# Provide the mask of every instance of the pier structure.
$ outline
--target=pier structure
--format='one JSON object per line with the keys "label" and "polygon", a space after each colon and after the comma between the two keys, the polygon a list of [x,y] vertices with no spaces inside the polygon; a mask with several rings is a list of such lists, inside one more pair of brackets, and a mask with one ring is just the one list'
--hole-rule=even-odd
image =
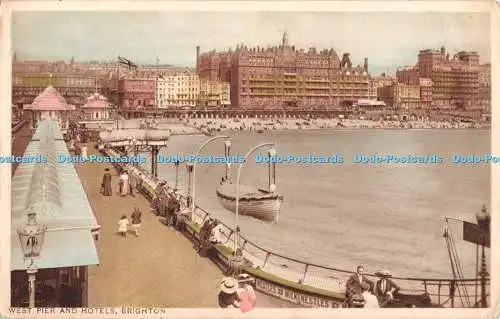
{"label": "pier structure", "polygon": [[[57,170],[58,175],[45,173],[46,189],[28,186],[30,174],[37,164],[25,164],[13,165],[14,176],[12,187],[13,194],[12,263],[12,306],[27,307],[29,303],[28,280],[25,266],[23,266],[17,229],[17,222],[26,223],[15,216],[22,216],[22,199],[30,197],[31,190],[40,196],[40,192],[54,199],[55,205],[48,204],[50,216],[37,218],[38,224],[48,226],[37,265],[38,269],[34,282],[36,287],[35,306],[41,307],[217,307],[218,286],[223,275],[218,267],[209,260],[200,257],[194,252],[191,242],[172,229],[166,227],[160,218],[149,213],[150,203],[144,196],[122,197],[113,192],[113,196],[103,196],[99,191],[105,168],[112,168],[108,163],[64,164],[51,162],[47,172]],[[25,124],[20,130],[16,130],[16,141],[12,149],[12,155],[17,156],[39,153],[40,135],[33,136],[29,126]],[[140,237],[125,239],[117,234],[117,222],[122,214],[129,215],[135,206],[143,212]],[[99,260],[88,265],[45,269],[47,263],[81,264],[87,256],[89,242],[93,242]],[[258,307],[294,307],[294,304],[257,292]],[[66,155],[65,144],[56,124],[51,131],[54,135],[53,143],[57,145],[57,152]],[[94,227],[91,216],[80,218],[84,211],[79,204],[89,202],[86,212],[92,213],[99,226]],[[68,239],[62,235],[85,232],[85,242],[79,236]],[[70,223],[80,222],[82,229],[63,229]],[[52,196],[58,192],[62,194],[62,208],[58,209],[58,196]],[[97,155],[98,151],[89,144],[88,155]],[[116,190],[119,181],[113,177],[111,189]],[[62,223],[61,227],[54,229],[53,223]],[[55,236],[59,236],[58,243],[54,243]],[[58,181],[59,188],[54,186],[54,181]],[[71,251],[67,251],[66,246],[71,246]],[[148,175],[145,179],[155,179]]]}
{"label": "pier structure", "polygon": [[[88,289],[88,267],[99,263],[96,244],[100,227],[73,165],[58,164],[55,156],[69,154],[57,121],[46,119],[39,122],[33,137],[26,147],[25,156],[44,156],[48,161],[44,163],[20,163],[15,169],[15,173],[12,179],[11,238],[11,285],[12,305],[19,307],[52,307],[60,304],[69,307],[85,307],[88,303],[87,295]],[[39,231],[34,235],[28,231],[34,227]]]}
{"label": "pier structure", "polygon": [[116,130],[109,130],[100,132],[99,135],[100,140],[103,144],[103,147],[122,147],[125,151],[126,154],[132,154],[137,155],[143,153],[151,153],[151,174],[156,177],[158,173],[157,166],[158,168],[157,157],[161,148],[166,147],[170,134],[170,130],[144,129],[118,129]]}
{"label": "pier structure", "polygon": [[[220,271],[215,265],[226,270],[232,257],[236,235],[234,228],[223,224],[223,244],[216,246],[217,258],[213,258],[214,264],[195,255],[189,242],[161,223],[151,214],[143,214],[143,225],[140,238],[122,239],[115,231],[117,221],[123,213],[127,214],[134,205],[143,211],[149,210],[149,201],[161,180],[134,165],[122,164],[132,174],[141,174],[142,181],[140,190],[146,197],[104,197],[98,190],[101,183],[100,175],[109,164],[94,163],[75,166],[98,223],[101,227],[97,249],[100,266],[88,266],[88,306],[120,306],[124,304],[141,307],[177,306],[216,307],[216,289],[221,277]],[[287,307],[299,305],[309,307],[339,307],[344,299],[345,282],[353,271],[306,262],[286,256],[262,247],[241,234],[236,247],[242,250],[246,264],[243,270],[255,277],[259,305],[266,307]],[[464,296],[456,288],[458,283],[461,287],[476,286],[479,279],[449,278],[414,278],[392,277],[402,288],[402,292],[411,294],[421,301],[421,296],[427,296],[432,303],[423,306],[446,307],[464,307],[463,297],[478,298],[472,294]],[[192,241],[198,241],[200,226],[211,214],[199,206],[194,206],[195,219],[187,223],[184,235]],[[111,156],[125,155],[116,148],[108,147],[100,151]],[[29,193],[28,186],[18,190],[18,194],[27,197]],[[60,275],[60,283],[67,285],[68,273]],[[187,198],[181,195],[181,206],[186,208]],[[489,291],[489,279],[484,279],[484,284]],[[78,275],[82,268],[72,268]],[[90,147],[88,153],[93,154],[97,151]],[[90,227],[86,230],[91,235],[94,228]],[[29,143],[25,154],[31,153]],[[62,143],[61,138],[55,138],[58,143]],[[114,178],[113,189],[118,184]],[[36,144],[40,139],[34,138]],[[170,188],[168,184],[162,187]]]}

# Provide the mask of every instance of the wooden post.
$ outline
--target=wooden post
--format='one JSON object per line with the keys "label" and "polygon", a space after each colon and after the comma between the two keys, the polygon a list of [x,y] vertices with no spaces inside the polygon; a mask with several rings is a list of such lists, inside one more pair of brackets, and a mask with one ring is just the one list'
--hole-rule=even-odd
{"label": "wooden post", "polygon": [[270,254],[270,252],[267,252],[266,255],[263,265],[263,267],[265,267],[269,258]]}
{"label": "wooden post", "polygon": [[82,297],[82,307],[87,307],[88,303],[88,271],[87,266],[82,266],[81,269],[81,276],[80,281],[81,279]]}
{"label": "wooden post", "polygon": [[305,264],[305,267],[303,275],[299,282],[299,283],[303,283],[305,280],[309,265],[310,264]]}

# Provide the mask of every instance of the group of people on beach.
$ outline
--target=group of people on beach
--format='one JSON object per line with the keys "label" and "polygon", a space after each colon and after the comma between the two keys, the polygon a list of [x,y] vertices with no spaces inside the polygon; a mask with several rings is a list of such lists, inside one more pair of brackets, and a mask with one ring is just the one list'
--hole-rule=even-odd
{"label": "group of people on beach", "polygon": [[375,284],[365,276],[364,271],[364,267],[360,265],[357,267],[356,272],[349,279],[346,284],[346,305],[352,307],[377,308],[382,307],[393,300],[395,294],[397,294],[400,288],[394,281],[389,278],[393,275],[387,270],[380,270],[375,273],[380,279]]}

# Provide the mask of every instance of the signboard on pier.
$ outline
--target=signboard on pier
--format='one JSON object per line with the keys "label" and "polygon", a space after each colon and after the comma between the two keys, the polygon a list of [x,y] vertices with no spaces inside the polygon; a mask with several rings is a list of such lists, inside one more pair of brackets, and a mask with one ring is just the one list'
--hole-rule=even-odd
{"label": "signboard on pier", "polygon": [[489,248],[490,246],[490,235],[489,231],[486,231],[481,228],[476,224],[464,221],[463,224],[463,240],[466,241],[479,245],[484,245],[484,246]]}
{"label": "signboard on pier", "polygon": [[281,299],[286,300],[299,305],[307,307],[322,308],[336,308],[340,307],[340,302],[335,302],[334,300],[328,299],[325,297],[316,296],[312,294],[308,294],[304,292],[300,292],[294,289],[284,287],[280,285],[277,285],[271,282],[256,278],[256,289],[265,293],[269,295],[277,297]]}

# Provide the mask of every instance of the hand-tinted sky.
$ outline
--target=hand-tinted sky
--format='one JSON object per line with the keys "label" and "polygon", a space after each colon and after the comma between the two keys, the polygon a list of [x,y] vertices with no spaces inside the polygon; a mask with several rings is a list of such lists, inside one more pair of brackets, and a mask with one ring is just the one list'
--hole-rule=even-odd
{"label": "hand-tinted sky", "polygon": [[414,64],[420,49],[445,47],[452,55],[460,50],[477,51],[482,62],[490,62],[490,40],[489,15],[485,13],[349,13],[222,12],[15,12],[12,19],[13,49],[21,59],[38,60],[69,60],[72,56],[78,61],[115,59],[118,54],[139,63],[156,63],[157,57],[161,64],[171,64],[181,66],[195,66],[196,45],[200,45],[202,52],[214,49],[225,50],[230,47],[235,48],[239,42],[249,46],[263,46],[279,44],[284,29],[288,31],[290,44],[300,48],[334,48],[340,57],[345,52],[351,53],[352,64],[362,64],[364,56],[369,58],[370,72],[376,74],[389,70],[391,74],[398,66]]}

